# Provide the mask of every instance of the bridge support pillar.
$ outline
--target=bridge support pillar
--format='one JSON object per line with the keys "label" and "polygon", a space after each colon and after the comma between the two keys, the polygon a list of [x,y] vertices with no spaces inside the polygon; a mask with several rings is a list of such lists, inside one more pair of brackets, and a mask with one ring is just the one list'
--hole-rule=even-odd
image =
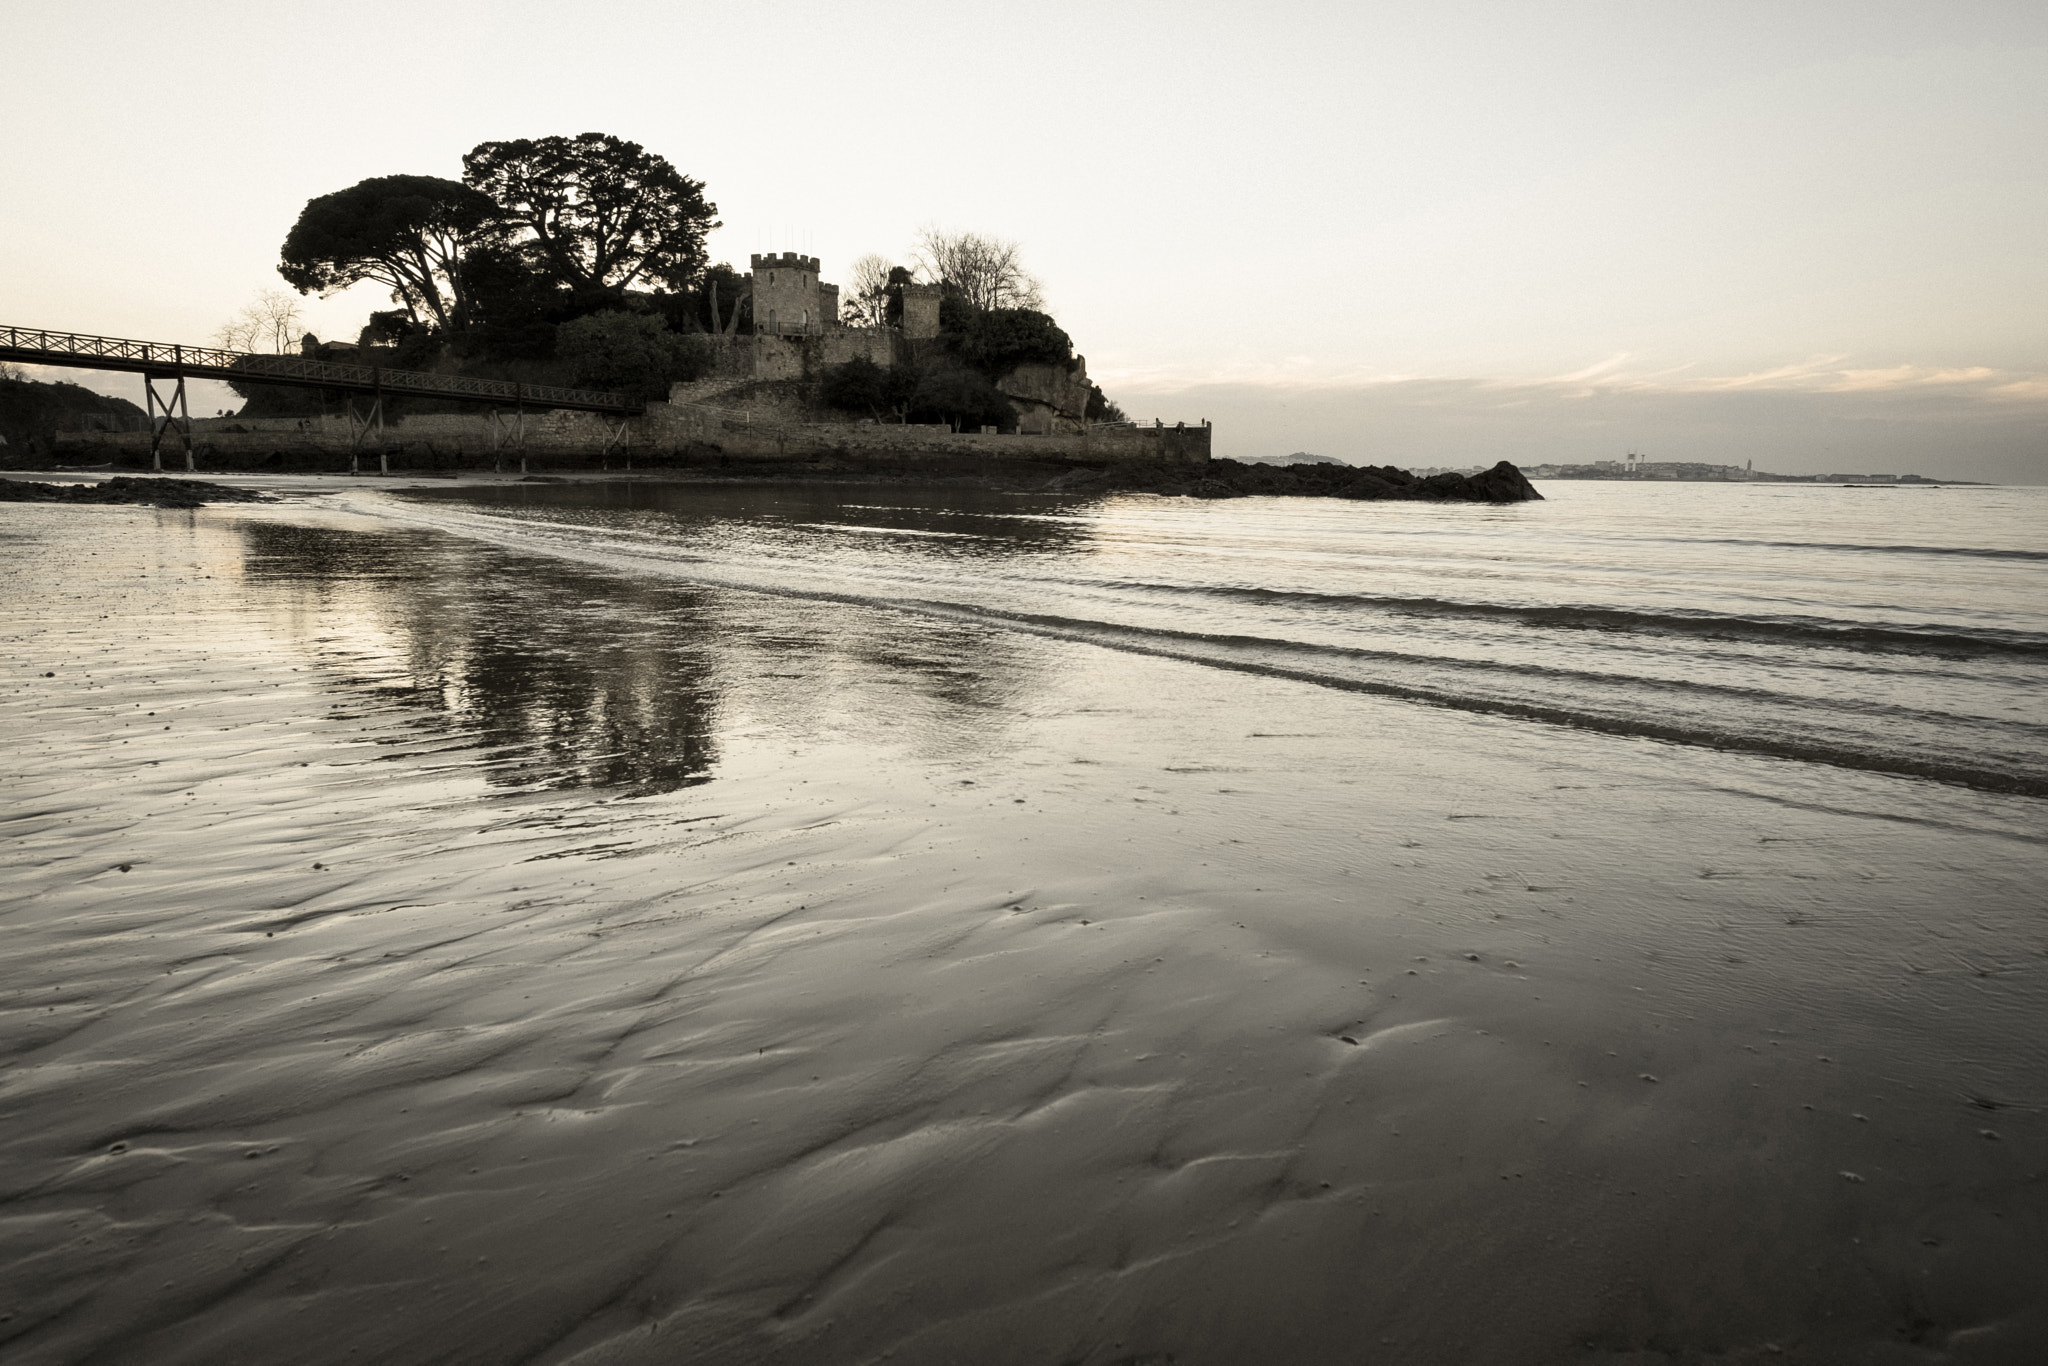
{"label": "bridge support pillar", "polygon": [[607,437],[603,453],[608,462],[609,453],[617,444],[627,451],[627,468],[630,469],[630,445],[624,442],[628,432],[630,419],[622,416],[616,418],[606,415],[604,419],[607,427]]}
{"label": "bridge support pillar", "polygon": [[[176,429],[182,444],[186,472],[193,472],[195,468],[191,424],[184,377],[182,373],[144,372],[148,419],[151,431],[151,459],[153,472],[162,472],[162,442],[167,431]],[[174,381],[174,387],[168,397],[159,393],[157,386],[160,381]]]}
{"label": "bridge support pillar", "polygon": [[364,441],[374,433],[381,474],[388,474],[388,453],[385,441],[385,432],[381,392],[374,394],[366,411],[359,415],[353,397],[347,401],[346,411],[351,447],[351,475],[360,474],[360,452]]}
{"label": "bridge support pillar", "polygon": [[518,455],[522,474],[526,471],[526,459],[524,442],[526,431],[523,404],[510,419],[494,408],[487,415],[495,472],[502,472],[505,453],[508,447]]}

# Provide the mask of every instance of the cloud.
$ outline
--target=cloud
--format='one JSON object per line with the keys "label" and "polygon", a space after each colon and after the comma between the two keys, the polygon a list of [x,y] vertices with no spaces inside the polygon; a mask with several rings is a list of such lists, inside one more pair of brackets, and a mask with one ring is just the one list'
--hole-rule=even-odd
{"label": "cloud", "polygon": [[1597,386],[1641,392],[1701,393],[1768,392],[1843,394],[1942,393],[1997,402],[2048,403],[2048,374],[2002,370],[1986,366],[1935,366],[1904,363],[1884,366],[1852,365],[1843,356],[1826,356],[1758,371],[1728,375],[1688,376],[1679,370],[1635,377],[1615,368],[1597,377]]}
{"label": "cloud", "polygon": [[1111,366],[1097,372],[1098,381],[1127,393],[1172,393],[1217,386],[1252,385],[1284,390],[1350,390],[1403,388],[1497,394],[1514,402],[1538,396],[1591,398],[1619,394],[1940,394],[1999,403],[2048,405],[2048,372],[2008,370],[1985,366],[1944,366],[1907,363],[1857,365],[1844,355],[1819,356],[1766,369],[1724,374],[1704,373],[1694,364],[1645,369],[1632,367],[1624,352],[1568,373],[1538,377],[1425,374],[1321,367],[1310,357],[1230,363],[1201,372]]}
{"label": "cloud", "polygon": [[1137,417],[1215,421],[1218,455],[1261,455],[1306,450],[1361,462],[1414,466],[1605,459],[1638,449],[1661,459],[1743,464],[1785,473],[1894,472],[2016,483],[2048,483],[2048,375],[1993,367],[1859,362],[1843,356],[1822,356],[1753,371],[1716,374],[1695,366],[1650,368],[1620,354],[1570,372],[1534,377],[1316,374],[1307,366],[1243,367],[1216,381],[1171,383],[1163,374],[1104,381],[1112,396]]}

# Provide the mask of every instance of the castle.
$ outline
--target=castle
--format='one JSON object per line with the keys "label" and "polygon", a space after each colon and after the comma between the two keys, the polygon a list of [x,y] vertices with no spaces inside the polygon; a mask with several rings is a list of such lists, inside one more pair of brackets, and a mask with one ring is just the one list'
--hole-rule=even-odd
{"label": "castle", "polygon": [[[840,329],[840,286],[821,281],[819,258],[788,252],[750,255],[751,270],[744,278],[752,298],[756,333],[796,336],[823,335]],[[904,287],[902,335],[911,341],[937,337],[939,329],[939,301],[944,291],[939,285],[911,284]]]}
{"label": "castle", "polygon": [[[941,285],[912,283],[903,287],[901,323],[892,327],[848,327],[840,321],[840,286],[822,281],[819,258],[788,252],[750,255],[751,271],[743,278],[752,301],[753,333],[741,336],[736,330],[713,335],[718,351],[710,377],[672,387],[672,402],[726,402],[725,396],[753,383],[797,380],[814,376],[820,369],[860,358],[885,367],[907,360],[921,344],[936,340],[940,331]],[[1083,356],[1065,365],[1024,364],[995,382],[1019,414],[1019,433],[1045,435],[1083,432],[1091,389]]]}

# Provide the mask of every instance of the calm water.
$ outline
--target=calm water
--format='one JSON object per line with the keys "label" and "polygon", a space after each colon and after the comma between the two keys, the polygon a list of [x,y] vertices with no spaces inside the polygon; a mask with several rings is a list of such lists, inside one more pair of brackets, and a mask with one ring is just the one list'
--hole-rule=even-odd
{"label": "calm water", "polygon": [[2048,792],[2048,706],[2040,682],[2048,654],[2048,489],[1899,489],[1550,483],[1545,503],[1500,508],[1264,499],[1208,503],[1134,496],[1089,501],[944,490],[529,485],[413,498],[401,518],[519,548],[691,583],[889,608],[1558,725],[2040,795]]}

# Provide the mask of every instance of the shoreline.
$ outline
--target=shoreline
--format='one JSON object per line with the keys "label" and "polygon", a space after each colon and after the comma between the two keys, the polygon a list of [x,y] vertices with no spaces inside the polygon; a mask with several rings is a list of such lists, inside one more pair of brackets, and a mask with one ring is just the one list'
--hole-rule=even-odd
{"label": "shoreline", "polygon": [[[444,487],[461,481],[502,483],[639,482],[745,484],[773,482],[861,485],[958,485],[1003,491],[1087,495],[1146,493],[1216,500],[1253,496],[1329,497],[1356,501],[1402,501],[1500,504],[1542,500],[1542,494],[1507,460],[1480,474],[1417,476],[1391,466],[1301,465],[1280,467],[1218,459],[1199,464],[1131,461],[1116,465],[1080,466],[1001,460],[856,460],[827,456],[807,459],[720,461],[633,471],[588,470],[518,473],[449,470],[387,474],[300,472],[270,475],[252,471],[183,471],[139,476],[107,467],[107,479],[173,478],[216,483],[225,478],[284,480],[339,478],[380,481],[364,487]],[[0,478],[33,482],[32,471],[0,471]],[[77,480],[100,472],[82,468],[70,472]]]}

